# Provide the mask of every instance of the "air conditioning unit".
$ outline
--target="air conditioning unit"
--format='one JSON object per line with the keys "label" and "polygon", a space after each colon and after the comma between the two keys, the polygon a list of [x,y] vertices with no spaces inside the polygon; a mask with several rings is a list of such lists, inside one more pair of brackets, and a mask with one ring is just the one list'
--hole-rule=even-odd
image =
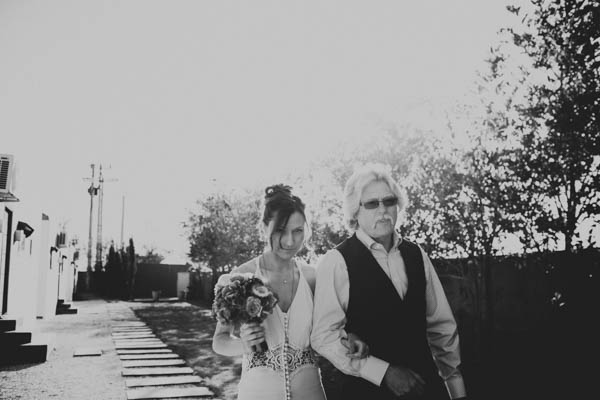
{"label": "air conditioning unit", "polygon": [[6,154],[0,154],[0,194],[13,194],[15,174],[14,159],[12,155]]}

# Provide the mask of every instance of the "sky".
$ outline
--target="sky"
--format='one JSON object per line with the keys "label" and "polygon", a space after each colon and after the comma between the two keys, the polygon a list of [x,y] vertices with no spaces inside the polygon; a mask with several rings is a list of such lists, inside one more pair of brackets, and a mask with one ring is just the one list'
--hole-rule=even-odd
{"label": "sky", "polygon": [[446,105],[466,96],[501,28],[514,21],[505,9],[507,1],[489,0],[408,2],[404,1],[285,2],[275,1],[66,1],[1,0],[0,5],[0,153],[14,155],[18,169],[16,191],[24,208],[46,212],[54,222],[66,225],[67,231],[87,243],[90,200],[87,191],[92,164],[102,165],[105,181],[103,211],[103,239],[120,241],[122,206],[124,200],[124,238],[133,237],[138,248],[146,246],[181,257],[188,249],[181,225],[199,197],[214,190],[278,181],[289,172],[307,169],[311,162],[329,154],[343,144],[376,140],[382,126],[410,121],[427,123],[428,114],[419,112],[418,104]]}

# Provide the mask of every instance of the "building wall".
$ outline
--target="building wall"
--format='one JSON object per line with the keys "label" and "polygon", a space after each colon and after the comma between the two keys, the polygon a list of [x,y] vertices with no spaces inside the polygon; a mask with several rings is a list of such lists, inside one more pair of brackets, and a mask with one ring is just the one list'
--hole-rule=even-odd
{"label": "building wall", "polygon": [[[33,211],[25,208],[19,203],[0,203],[3,211],[6,206],[13,212],[12,221],[12,228],[9,233],[5,226],[0,237],[4,246],[7,237],[11,237],[7,308],[6,316],[17,320],[23,329],[31,328],[36,318],[50,318],[55,315],[57,300],[59,296],[59,278],[60,274],[59,263],[61,255],[67,255],[67,259],[63,260],[63,264],[67,264],[66,272],[72,278],[61,277],[65,298],[70,300],[73,286],[72,249],[58,249],[52,252],[53,239],[56,235],[56,230],[53,226],[50,218],[39,211]],[[15,234],[19,220],[26,223],[34,230],[28,238],[22,233]],[[0,273],[4,278],[6,253],[4,248],[0,269]]]}
{"label": "building wall", "polygon": [[[6,315],[19,321],[23,329],[31,328],[35,320],[38,297],[37,260],[39,256],[41,213],[37,214],[38,220],[24,210],[19,203],[5,203],[1,205],[8,208],[12,211],[12,228],[10,232],[3,232],[10,240],[10,263],[8,287],[7,308]],[[23,221],[34,229],[33,233],[28,237],[21,231],[16,231],[19,221]],[[5,268],[4,258],[2,267]]]}
{"label": "building wall", "polygon": [[51,295],[52,291],[48,284],[52,277],[53,272],[50,268],[50,254],[49,235],[50,223],[49,218],[43,214],[38,235],[39,244],[38,249],[37,276],[37,291],[38,295],[36,309],[36,317],[41,318],[49,318],[49,316],[46,309],[47,297]]}

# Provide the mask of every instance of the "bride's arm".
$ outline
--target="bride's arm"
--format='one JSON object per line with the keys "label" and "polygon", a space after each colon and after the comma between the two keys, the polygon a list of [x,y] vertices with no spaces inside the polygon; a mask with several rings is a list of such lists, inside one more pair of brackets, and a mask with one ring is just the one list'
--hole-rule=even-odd
{"label": "bride's arm", "polygon": [[233,335],[233,326],[217,322],[214,335],[213,336],[212,345],[213,351],[219,354],[232,357],[242,355],[244,352],[244,347],[241,339]]}
{"label": "bride's arm", "polygon": [[233,328],[231,325],[223,324],[217,322],[212,344],[213,349],[216,353],[227,356],[238,356],[250,351],[253,345],[257,345],[265,340],[263,325],[256,323],[243,323],[240,329],[240,338],[233,335]]}

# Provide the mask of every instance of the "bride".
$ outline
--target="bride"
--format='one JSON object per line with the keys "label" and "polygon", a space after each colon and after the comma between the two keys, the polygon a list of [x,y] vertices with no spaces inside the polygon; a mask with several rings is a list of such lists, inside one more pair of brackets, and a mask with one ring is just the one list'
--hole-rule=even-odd
{"label": "bride", "polygon": [[[243,355],[241,379],[238,388],[238,400],[302,400],[326,400],[315,355],[310,346],[310,336],[312,327],[313,297],[316,276],[314,268],[294,257],[302,249],[309,232],[304,205],[300,198],[292,194],[290,186],[274,185],[265,189],[264,210],[260,227],[267,243],[265,251],[257,257],[236,268],[233,272],[252,273],[261,278],[277,294],[278,302],[274,311],[262,324],[254,323],[242,324],[238,336],[234,336],[235,327],[218,322],[213,339],[213,350],[217,353],[228,356]],[[353,357],[364,357],[368,351],[366,344],[349,334],[347,348]],[[259,345],[265,341],[269,349],[260,352],[252,351],[253,346]]]}

